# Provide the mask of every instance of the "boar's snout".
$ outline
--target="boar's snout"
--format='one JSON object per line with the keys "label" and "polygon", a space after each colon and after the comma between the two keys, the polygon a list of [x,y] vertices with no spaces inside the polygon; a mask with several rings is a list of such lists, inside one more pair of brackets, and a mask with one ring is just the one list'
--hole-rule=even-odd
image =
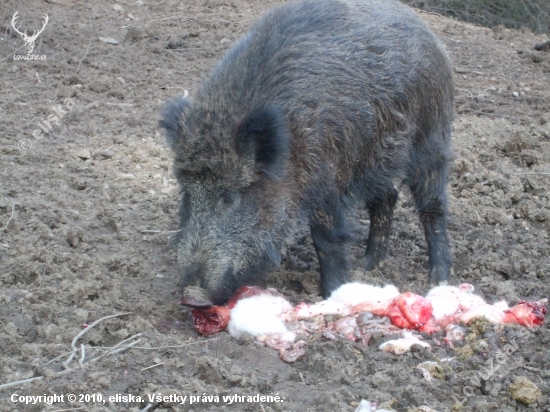
{"label": "boar's snout", "polygon": [[192,263],[179,268],[181,269],[180,287],[183,292],[181,304],[195,308],[206,308],[215,305],[222,305],[226,303],[229,298],[236,289],[238,285],[233,278],[233,271],[231,267],[221,270],[222,275],[215,275],[221,268],[210,267],[203,263]]}
{"label": "boar's snout", "polygon": [[210,300],[206,291],[202,288],[195,286],[187,286],[183,291],[181,300],[179,305],[187,306],[196,309],[207,309],[213,306],[213,304]]}

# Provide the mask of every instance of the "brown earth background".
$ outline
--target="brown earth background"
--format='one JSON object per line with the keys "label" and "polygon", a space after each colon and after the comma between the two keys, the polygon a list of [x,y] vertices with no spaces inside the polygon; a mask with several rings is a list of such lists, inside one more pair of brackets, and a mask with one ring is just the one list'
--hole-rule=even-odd
{"label": "brown earth background", "polygon": [[[399,357],[377,351],[382,338],[367,347],[347,342],[310,341],[306,356],[291,366],[281,362],[276,352],[244,339],[237,342],[224,332],[207,339],[197,336],[188,310],[180,307],[174,251],[169,247],[170,230],[177,229],[177,186],[171,172],[171,155],[157,125],[161,105],[188,89],[191,99],[200,81],[257,17],[279,1],[240,0],[134,1],[7,0],[0,5],[0,384],[41,376],[40,380],[0,390],[0,411],[138,411],[143,410],[196,411],[353,411],[360,399],[368,399],[398,411],[427,411],[422,405],[437,411],[550,411],[550,333],[547,322],[536,330],[507,327],[469,328],[468,340],[455,351],[447,346],[436,346],[436,337],[424,336],[434,350]],[[550,52],[534,51],[533,46],[549,38],[526,31],[480,27],[421,12],[422,17],[443,40],[455,65],[455,156],[450,179],[450,216],[448,225],[455,260],[453,283],[471,282],[487,300],[533,300],[550,297],[549,229],[550,225]],[[393,283],[401,289],[424,293],[429,289],[425,240],[407,193],[402,193],[395,216],[390,255],[382,268],[373,272],[353,271],[355,279],[379,285]],[[318,266],[309,237],[304,236],[289,252],[280,271],[269,276],[266,283],[286,294],[293,302],[318,300]],[[281,396],[281,402],[246,402],[228,405],[222,401],[185,404],[149,402],[146,394]],[[25,54],[21,37],[11,29],[11,19],[17,9],[26,29],[40,28],[43,12],[51,19],[37,40],[34,53],[48,57],[43,61],[14,61],[14,54]],[[512,398],[509,385],[522,375],[541,389],[531,407]],[[12,403],[11,395],[65,394],[64,401],[53,405]],[[143,402],[80,402],[79,394],[130,394],[143,397]],[[80,366],[81,344],[86,344],[85,362],[107,352],[105,348],[138,334],[127,343],[140,339],[135,347]],[[77,354],[64,370],[73,338],[96,319],[125,312],[132,314],[102,321],[76,341]],[[60,107],[67,114],[38,140],[32,132]],[[442,371],[438,378],[428,382],[415,366],[427,360],[437,361]],[[512,341],[518,348],[499,364],[494,356]],[[361,236],[367,236],[368,216],[360,210]],[[354,260],[361,256],[360,238],[352,249]],[[101,41],[99,37],[116,39],[118,45]],[[69,393],[78,395],[75,402],[66,401]],[[494,375],[485,372],[494,360]],[[76,103],[69,111],[68,97]]]}

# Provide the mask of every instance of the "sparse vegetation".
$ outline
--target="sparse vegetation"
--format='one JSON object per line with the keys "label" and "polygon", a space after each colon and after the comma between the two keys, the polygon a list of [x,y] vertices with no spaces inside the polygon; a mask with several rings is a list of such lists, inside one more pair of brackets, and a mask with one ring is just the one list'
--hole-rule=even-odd
{"label": "sparse vegetation", "polygon": [[509,28],[518,29],[526,26],[536,33],[550,33],[550,1],[546,0],[401,0],[405,3],[416,8],[454,18],[458,20],[488,27],[492,27],[503,25]]}

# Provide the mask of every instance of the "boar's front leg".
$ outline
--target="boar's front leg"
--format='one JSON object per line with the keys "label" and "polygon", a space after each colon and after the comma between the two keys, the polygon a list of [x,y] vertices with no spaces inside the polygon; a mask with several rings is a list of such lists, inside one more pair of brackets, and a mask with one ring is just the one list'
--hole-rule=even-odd
{"label": "boar's front leg", "polygon": [[347,253],[346,246],[349,235],[346,230],[345,217],[341,205],[327,202],[322,209],[317,209],[310,220],[310,228],[314,246],[318,257],[320,268],[322,296],[327,299],[332,292],[342,285],[349,282]]}
{"label": "boar's front leg", "polygon": [[[449,242],[446,227],[447,205],[446,187],[448,170],[448,150],[441,145],[433,144],[438,141],[434,138],[427,140],[432,143],[429,149],[431,156],[418,162],[409,183],[413,197],[423,225],[428,248],[430,271],[430,283],[442,285],[447,284],[447,279],[452,270],[452,258],[449,248]],[[449,137],[446,138],[450,140],[450,131],[448,131]]]}
{"label": "boar's front leg", "polygon": [[393,211],[399,194],[395,188],[388,188],[387,191],[380,196],[368,202],[368,206],[370,218],[370,227],[365,256],[360,260],[360,264],[367,270],[373,270],[386,256],[388,251],[393,215]]}

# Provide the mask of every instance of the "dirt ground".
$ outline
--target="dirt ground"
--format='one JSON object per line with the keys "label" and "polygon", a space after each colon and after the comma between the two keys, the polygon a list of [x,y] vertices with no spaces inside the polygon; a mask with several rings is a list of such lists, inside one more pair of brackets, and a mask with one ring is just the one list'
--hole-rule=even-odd
{"label": "dirt ground", "polygon": [[[168,231],[177,229],[177,187],[171,172],[171,154],[156,124],[163,102],[188,90],[192,98],[199,82],[259,15],[279,1],[239,0],[134,1],[6,0],[0,9],[0,384],[36,377],[43,378],[0,390],[0,411],[82,410],[111,411],[167,410],[174,411],[353,411],[360,399],[368,399],[398,411],[550,411],[550,331],[547,323],[535,330],[507,327],[469,328],[468,340],[454,349],[436,344],[439,336],[424,336],[434,349],[398,357],[377,350],[380,338],[367,347],[350,342],[310,341],[306,356],[291,365],[283,363],[275,352],[245,340],[236,341],[223,331],[207,340],[195,334],[189,311],[179,306],[178,276]],[[549,230],[550,226],[550,52],[534,51],[533,46],[548,38],[524,31],[482,28],[433,15],[421,14],[446,45],[455,65],[456,119],[454,126],[455,158],[450,179],[450,237],[455,261],[453,283],[470,282],[488,301],[550,298]],[[354,271],[354,278],[378,285],[393,283],[403,290],[425,293],[429,288],[425,239],[407,193],[402,193],[395,218],[390,255],[382,268],[372,272]],[[282,269],[268,278],[266,285],[277,287],[295,302],[318,300],[318,266],[309,236],[289,250]],[[25,54],[23,39],[11,29],[11,18],[17,9],[27,29],[40,28],[43,13],[49,13],[49,23],[36,41],[34,54],[46,55],[47,61],[14,61],[14,54]],[[513,400],[510,385],[522,375],[538,387],[531,399]],[[64,394],[62,403],[28,405],[12,402],[21,396]],[[130,337],[126,344],[142,339],[132,348],[80,365],[82,343],[86,345],[85,362],[107,353],[107,349]],[[96,319],[127,312],[131,314],[103,320],[75,342],[76,356],[64,368],[74,337]],[[436,361],[439,372],[430,382],[416,366],[427,360]],[[233,395],[278,397],[228,405],[221,396]],[[188,395],[186,403],[149,401],[148,395]],[[365,211],[361,211],[361,227],[366,237],[368,223]],[[362,254],[358,238],[353,249],[354,260]],[[116,393],[135,398],[112,398]],[[504,359],[498,350],[509,350]]]}

